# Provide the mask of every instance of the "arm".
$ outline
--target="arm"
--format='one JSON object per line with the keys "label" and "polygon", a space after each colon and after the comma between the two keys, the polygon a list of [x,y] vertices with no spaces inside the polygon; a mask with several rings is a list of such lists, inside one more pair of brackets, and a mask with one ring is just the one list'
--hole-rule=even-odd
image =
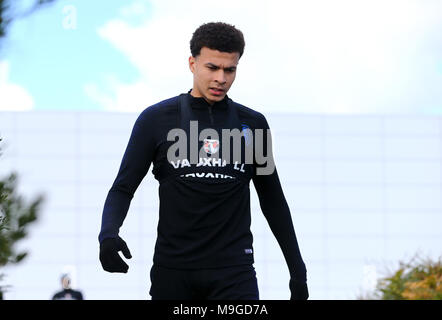
{"label": "arm", "polygon": [[290,276],[301,281],[306,281],[306,270],[299,248],[288,205],[284,196],[283,192],[276,169],[271,176],[255,176],[253,180],[259,199],[261,209],[271,229],[281,248],[290,272]]}
{"label": "arm", "polygon": [[[116,178],[106,198],[102,215],[101,231],[98,238],[100,243],[100,260],[105,270],[112,272],[122,272],[117,270],[127,270],[127,266],[124,262],[118,255],[118,251],[122,250],[126,258],[131,258],[130,253],[124,241],[118,236],[120,227],[121,227],[126,216],[132,199],[136,190],[148,171],[154,156],[155,149],[154,124],[154,118],[152,108],[147,108],[140,114],[135,123],[125,152]],[[116,270],[108,266],[113,264],[117,265]]]}
{"label": "arm", "polygon": [[102,217],[102,223],[99,238],[100,243],[106,238],[117,238],[119,230],[127,214],[132,199],[136,190],[148,171],[154,155],[155,147],[153,116],[148,108],[139,116],[135,123],[125,152],[116,178],[109,192],[105,201]]}
{"label": "arm", "polygon": [[[292,298],[305,299],[308,297],[306,282],[306,268],[301,255],[292,221],[290,210],[284,195],[276,168],[276,166],[271,174],[257,174],[256,171],[252,179],[259,199],[261,209],[282,251],[290,273],[290,288],[292,292]],[[269,129],[268,124],[264,116],[262,116],[260,128]],[[267,156],[269,161],[273,161],[273,157],[271,149],[271,139]],[[264,132],[264,139],[263,150],[267,150],[267,142],[266,135]],[[264,165],[254,164],[257,168]]]}

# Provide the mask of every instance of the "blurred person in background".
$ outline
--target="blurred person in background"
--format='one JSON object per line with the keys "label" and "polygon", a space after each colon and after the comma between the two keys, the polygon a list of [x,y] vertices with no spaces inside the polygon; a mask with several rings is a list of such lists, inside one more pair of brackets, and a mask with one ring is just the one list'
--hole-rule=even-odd
{"label": "blurred person in background", "polygon": [[61,276],[61,280],[62,290],[54,294],[54,295],[51,300],[83,300],[83,295],[81,291],[75,290],[71,288],[71,278],[68,274],[64,274]]}

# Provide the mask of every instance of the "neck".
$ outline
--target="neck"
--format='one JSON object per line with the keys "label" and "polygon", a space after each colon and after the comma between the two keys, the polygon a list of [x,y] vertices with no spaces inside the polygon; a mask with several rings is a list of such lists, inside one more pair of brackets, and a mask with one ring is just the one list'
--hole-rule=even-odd
{"label": "neck", "polygon": [[212,106],[216,103],[215,102],[207,99],[206,97],[202,96],[199,92],[197,93],[195,89],[196,88],[193,88],[190,93],[193,97],[198,98],[203,98],[206,102]]}

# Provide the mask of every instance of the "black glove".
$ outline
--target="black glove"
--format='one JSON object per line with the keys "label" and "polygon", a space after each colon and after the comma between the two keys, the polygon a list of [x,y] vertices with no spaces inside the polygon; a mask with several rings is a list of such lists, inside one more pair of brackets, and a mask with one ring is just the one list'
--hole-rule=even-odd
{"label": "black glove", "polygon": [[307,285],[306,281],[300,281],[292,278],[290,281],[289,285],[291,293],[291,297],[290,300],[307,300],[309,296]]}
{"label": "black glove", "polygon": [[118,236],[117,238],[107,238],[102,241],[100,245],[100,253],[99,255],[100,261],[104,270],[110,272],[127,273],[129,267],[120,256],[118,252],[122,250],[124,257],[128,259],[132,258],[131,254],[128,248],[126,243],[123,239]]}

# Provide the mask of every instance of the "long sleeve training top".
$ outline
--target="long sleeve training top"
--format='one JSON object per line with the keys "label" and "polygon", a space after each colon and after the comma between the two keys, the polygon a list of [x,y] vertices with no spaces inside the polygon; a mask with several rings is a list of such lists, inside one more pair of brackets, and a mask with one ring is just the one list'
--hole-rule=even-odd
{"label": "long sleeve training top", "polygon": [[[117,175],[104,203],[99,241],[117,237],[137,188],[153,163],[152,173],[159,184],[159,217],[153,263],[167,267],[187,269],[212,268],[254,263],[253,250],[253,237],[250,229],[251,217],[249,184],[252,179],[258,196],[261,209],[283,252],[291,277],[306,282],[306,269],[301,256],[288,205],[275,167],[271,174],[257,174],[257,168],[265,166],[253,157],[253,162],[245,161],[245,146],[258,140],[258,136],[253,134],[256,129],[263,129],[264,156],[268,141],[265,132],[269,127],[265,117],[257,111],[234,102],[228,96],[211,106],[202,98],[192,97],[190,91],[146,108],[138,117],[135,123]],[[222,130],[236,128],[242,132],[240,161],[233,161],[233,151],[226,162],[222,157],[223,145],[229,141],[223,139]],[[170,139],[171,129],[180,129],[186,133],[186,147],[175,151],[179,135]],[[191,123],[197,123],[197,130],[199,141],[192,142]],[[210,128],[216,131],[218,136],[211,134],[204,139],[202,130]],[[195,162],[191,160],[192,144],[198,151]],[[175,150],[173,161],[170,157],[170,150]],[[249,129],[252,135],[248,134],[244,129]]]}

